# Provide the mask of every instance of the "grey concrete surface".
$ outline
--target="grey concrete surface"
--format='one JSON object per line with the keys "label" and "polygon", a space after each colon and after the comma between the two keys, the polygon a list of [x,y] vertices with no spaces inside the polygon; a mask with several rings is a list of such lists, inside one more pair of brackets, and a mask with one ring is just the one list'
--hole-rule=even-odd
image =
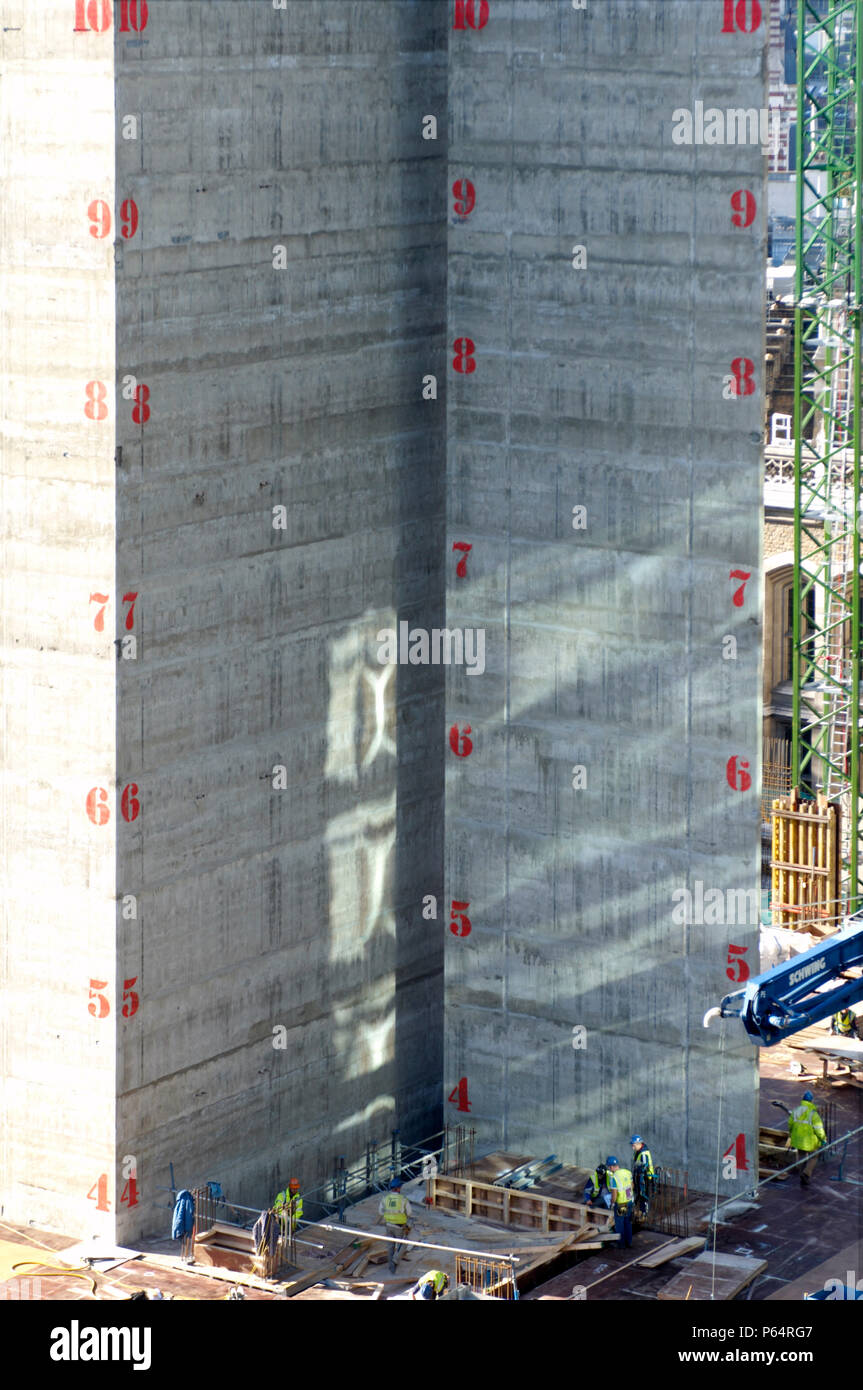
{"label": "grey concrete surface", "polygon": [[[724,1054],[700,1018],[725,990],[728,944],[758,951],[754,925],[675,923],[672,895],[680,886],[745,887],[758,882],[758,601],[765,159],[756,148],[672,144],[674,108],[764,104],[764,34],[720,36],[713,6],[653,0],[492,0],[484,29],[456,32],[444,0],[184,0],[152,0],[143,32],[72,33],[73,3],[6,0],[0,46],[0,421],[2,443],[3,951],[3,1214],[81,1235],[99,1229],[126,1243],[163,1225],[169,1162],[181,1186],[212,1179],[248,1205],[264,1204],[293,1172],[308,1190],[397,1124],[408,1141],[448,1120],[475,1125],[479,1142],[589,1162],[642,1129],[659,1159],[711,1184],[720,1147],[741,1131],[754,1155],[757,1055],[729,1029]],[[376,633],[399,623],[448,625],[487,632],[486,671],[378,663]],[[753,359],[757,392],[723,400],[723,379],[735,357]],[[731,227],[729,196],[744,185],[759,199],[752,228]],[[86,209],[102,197],[114,213],[110,236],[91,237]],[[463,335],[476,342],[476,373],[454,373],[452,343]],[[452,183],[473,181],[478,205],[466,220],[453,212]],[[105,421],[82,414],[89,380],[107,382]],[[724,770],[732,755],[748,760],[752,791],[731,791]],[[450,725],[471,725],[472,755],[456,759],[446,740]],[[470,902],[471,935],[447,931],[451,900]],[[110,822],[87,820],[87,791],[107,788]],[[731,606],[730,568],[752,570],[744,608]],[[111,1007],[104,1020],[87,1013],[92,979]],[[134,784],[141,814],[125,822],[120,797]],[[472,544],[464,580],[455,576],[456,541]],[[149,417],[135,422],[131,392],[143,385]],[[446,1100],[465,1076],[471,1111]],[[91,592],[109,595],[101,633]],[[133,236],[121,230],[132,198],[139,216]],[[437,921],[421,916],[425,895],[438,898]],[[422,139],[425,116],[438,118],[438,140]],[[586,767],[587,788],[572,790],[573,765]],[[122,595],[138,594],[130,630]]]}
{"label": "grey concrete surface", "polygon": [[[308,1188],[329,1177],[337,1154],[356,1159],[370,1136],[420,1138],[440,1123],[442,938],[420,919],[422,895],[442,892],[443,680],[440,669],[380,666],[375,633],[403,618],[443,623],[444,404],[421,399],[422,375],[443,370],[445,291],[446,5],[438,2],[292,0],[285,12],[256,0],[152,0],[143,33],[71,34],[70,5],[57,4],[41,24],[18,3],[3,41],[2,91],[21,83],[30,142],[42,159],[44,213],[62,247],[53,328],[40,324],[27,361],[14,358],[26,329],[22,304],[41,263],[26,205],[36,181],[21,182],[5,216],[7,272],[17,293],[3,372],[33,371],[55,342],[53,371],[76,401],[98,347],[112,410],[102,433],[82,463],[58,455],[67,438],[46,390],[35,398],[20,447],[6,454],[8,550],[4,655],[7,666],[6,824],[15,894],[7,905],[16,997],[33,1022],[6,1043],[16,1134],[35,1121],[8,1154],[4,1209],[77,1231],[96,1219],[85,1192],[105,1169],[118,1239],[162,1223],[169,1161],[180,1185],[215,1178],[239,1201],[265,1204],[294,1172]],[[140,787],[140,817],[89,831],[79,795],[56,786],[95,768],[110,788]],[[80,224],[80,203],[116,185],[116,207],[133,198],[140,216],[135,235],[94,242]],[[47,836],[51,801],[60,803],[52,856],[41,855],[45,894],[29,892],[36,864],[21,844],[27,816]],[[69,1078],[67,1098],[45,1103],[29,1033],[50,1015],[57,1028],[39,1068]],[[103,635],[87,631],[86,591],[97,579],[112,589]],[[101,971],[113,1009],[101,1026],[87,1018],[87,978]],[[136,592],[136,659],[118,659],[126,592]],[[37,115],[45,45],[57,55],[56,102]],[[138,1207],[121,1204],[125,1156],[137,1162]],[[55,533],[47,509],[57,492],[78,513]],[[127,1019],[114,1006],[132,976],[141,1006]],[[130,392],[147,386],[149,419],[135,424]],[[86,892],[90,841],[106,891]],[[443,128],[437,142],[422,139],[422,116],[437,111]],[[92,135],[75,163],[76,112]],[[2,191],[25,176],[7,155]],[[41,671],[54,676],[52,695],[32,694]],[[41,729],[54,772],[38,768]],[[72,1137],[87,1106],[101,1118]],[[137,117],[138,139],[123,139],[126,115]],[[136,918],[123,919],[123,895],[135,895]],[[4,132],[15,124],[11,95],[4,108]],[[285,529],[273,529],[275,506],[286,507]],[[53,949],[60,979],[44,980]]]}
{"label": "grey concrete surface", "polygon": [[[447,676],[447,725],[470,726],[473,753],[447,762],[447,894],[470,904],[471,935],[447,940],[446,1107],[451,1117],[478,1128],[478,1141],[589,1164],[613,1150],[628,1157],[631,1132],[647,1134],[655,1158],[711,1188],[719,1154],[743,1132],[752,1176],[758,1055],[730,1024],[725,1045],[701,1027],[703,1013],[732,987],[726,975],[728,944],[742,945],[757,969],[757,924],[675,924],[673,892],[699,879],[712,889],[758,886],[760,454],[765,161],[759,147],[675,145],[670,138],[675,108],[765,106],[764,30],[754,35],[720,35],[717,6],[613,0],[585,7],[498,0],[482,32],[453,35],[450,54],[450,181],[469,177],[476,187],[476,210],[449,227],[448,340],[467,335],[477,344],[475,373],[449,372],[448,540],[472,544],[466,579],[447,572],[447,623],[487,630],[487,671],[482,677]],[[723,379],[738,356],[753,359],[757,390],[747,398],[723,399]],[[748,230],[732,227],[730,197],[741,186],[754,192],[759,212]],[[728,758],[748,761],[752,789],[733,791],[725,778]],[[731,568],[751,571],[744,608],[732,606]],[[466,1077],[470,1111],[459,1113],[454,1086]],[[736,638],[736,660],[722,660],[724,636]],[[586,507],[586,527],[572,529],[576,505]],[[573,790],[574,766],[584,767],[587,785]],[[576,245],[586,248],[585,268],[572,267]],[[584,1048],[572,1046],[577,1025],[587,1029]]]}

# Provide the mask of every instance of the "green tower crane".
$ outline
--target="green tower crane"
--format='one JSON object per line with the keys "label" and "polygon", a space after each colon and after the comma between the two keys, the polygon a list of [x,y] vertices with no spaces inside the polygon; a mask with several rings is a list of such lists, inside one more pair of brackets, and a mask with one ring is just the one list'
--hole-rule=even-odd
{"label": "green tower crane", "polygon": [[798,0],[796,169],[797,173],[794,399],[795,444],[792,767],[798,786],[822,789],[842,807],[842,910],[854,911],[863,906],[859,854],[860,790],[860,522],[861,274],[861,173],[863,169],[863,126],[858,108],[863,72],[863,0]]}

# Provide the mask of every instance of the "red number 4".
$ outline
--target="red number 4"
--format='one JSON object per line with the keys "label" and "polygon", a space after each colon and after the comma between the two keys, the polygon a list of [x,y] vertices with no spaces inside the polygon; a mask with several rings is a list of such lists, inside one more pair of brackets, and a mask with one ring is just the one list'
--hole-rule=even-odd
{"label": "red number 4", "polygon": [[468,1083],[466,1077],[462,1077],[455,1088],[454,1087],[448,1098],[449,1103],[457,1103],[457,1107],[459,1111],[466,1112],[470,1111],[470,1104],[468,1098]]}
{"label": "red number 4", "polygon": [[110,1208],[107,1195],[108,1187],[108,1178],[107,1174],[102,1174],[90,1190],[87,1195],[88,1200],[96,1200],[96,1210],[108,1212]]}

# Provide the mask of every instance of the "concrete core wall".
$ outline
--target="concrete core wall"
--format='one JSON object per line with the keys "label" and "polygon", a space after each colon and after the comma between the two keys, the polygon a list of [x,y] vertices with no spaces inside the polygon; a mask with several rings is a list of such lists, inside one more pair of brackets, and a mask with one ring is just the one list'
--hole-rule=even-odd
{"label": "concrete core wall", "polygon": [[[490,0],[487,24],[456,30],[447,0],[153,0],[123,32],[94,0],[76,34],[73,3],[8,1],[0,52],[3,518],[4,1077],[3,1214],[81,1234],[100,1228],[126,1242],[164,1225],[169,1161],[180,1185],[215,1179],[238,1201],[263,1205],[294,1171],[307,1191],[398,1124],[406,1141],[427,1135],[445,1117],[475,1125],[480,1142],[588,1161],[642,1129],[659,1158],[709,1185],[716,1170],[716,1093],[723,1091],[723,1146],[741,1133],[753,1157],[757,1055],[730,1029],[724,1055],[700,1018],[727,988],[728,946],[758,951],[755,923],[675,921],[675,889],[734,890],[758,885],[758,613],[764,160],[759,148],[673,144],[674,109],[764,105],[764,33],[719,35],[718,7],[673,0]],[[380,631],[448,626],[484,630],[484,669],[380,663]],[[737,399],[722,390],[734,359],[752,359],[757,390]],[[746,187],[758,202],[752,225],[732,226],[730,196]],[[461,216],[450,191],[462,179],[475,186],[476,208]],[[736,568],[753,573],[742,608],[732,604]],[[88,383],[102,381],[105,406],[85,416]],[[733,789],[733,757],[753,787]]]}
{"label": "concrete core wall", "polygon": [[[110,303],[88,338],[88,362],[102,332],[99,374],[114,386],[95,473],[109,485],[103,564],[90,557],[85,582],[112,591],[99,649],[98,703],[80,709],[66,679],[60,699],[73,707],[67,729],[54,728],[53,757],[93,766],[79,746],[78,722],[94,720],[113,816],[98,845],[111,886],[101,971],[110,982],[101,1101],[108,1113],[87,1167],[106,1172],[110,1214],[98,1218],[60,1154],[57,1114],[44,1104],[25,1051],[10,1040],[9,1066],[22,1097],[16,1120],[35,1107],[48,1124],[38,1181],[54,1194],[38,1218],[83,1232],[100,1219],[124,1241],[163,1223],[169,1160],[181,1185],[216,1178],[237,1201],[264,1205],[294,1172],[308,1190],[398,1125],[405,1139],[420,1138],[440,1124],[442,940],[417,920],[422,895],[442,892],[443,682],[439,669],[382,666],[375,634],[417,614],[439,626],[443,618],[444,410],[421,397],[423,373],[443,375],[446,233],[443,221],[445,142],[422,139],[422,115],[446,110],[446,7],[441,1],[293,0],[281,12],[262,0],[150,0],[147,23],[72,34],[71,6],[59,2],[37,30],[28,5],[17,5],[17,58],[27,76],[27,118],[49,146],[43,176],[78,178],[73,207],[56,209],[71,229],[103,187],[116,222],[107,243],[79,235],[77,254],[99,266]],[[60,910],[26,897],[34,867],[14,848],[11,944],[27,966],[17,988],[45,1016],[45,924],[60,915],[81,976],[92,899],[85,891],[86,864],[70,863]],[[91,102],[116,107],[86,173],[67,157],[77,130],[68,105],[41,128],[36,104],[46,34],[61,44],[65,67],[56,77],[94,125],[85,83],[95,70],[104,87]],[[45,576],[29,642],[45,642],[66,577],[51,538],[40,559],[24,549],[9,562]],[[6,1214],[31,1218],[30,1153],[13,1154],[4,1189]],[[17,730],[16,789],[39,745],[35,708]],[[64,979],[74,1017],[87,1012],[87,980]],[[66,484],[74,475],[56,447],[43,471]],[[84,368],[62,339],[76,402]],[[13,844],[26,830],[13,793],[7,831]],[[95,1081],[88,1054],[69,1059],[85,1088]],[[51,419],[51,396],[41,394],[33,415]],[[72,797],[62,825],[85,817]],[[63,320],[71,287],[60,281]],[[71,1085],[70,1108],[85,1109]]]}
{"label": "concrete core wall", "polygon": [[[722,1151],[743,1133],[753,1175],[758,1054],[731,1024],[722,1056],[718,1032],[704,1032],[701,1017],[728,989],[728,946],[757,971],[758,916],[725,906],[726,890],[759,887],[758,679],[765,159],[759,146],[674,144],[672,114],[682,108],[765,107],[764,26],[755,34],[721,34],[721,6],[646,0],[589,0],[585,10],[533,0],[495,0],[483,30],[452,34],[450,61],[450,180],[469,178],[476,189],[476,210],[450,226],[448,336],[475,344],[475,371],[449,374],[448,544],[470,543],[466,578],[447,573],[447,624],[486,632],[486,672],[449,669],[447,727],[470,728],[471,753],[447,757],[447,897],[469,902],[470,935],[447,935],[445,1099],[449,1116],[477,1128],[480,1143],[591,1164],[611,1151],[628,1158],[631,1132],[647,1135],[655,1158],[712,1189],[717,1167],[717,1098],[722,1093]],[[697,884],[722,893],[723,915],[699,924],[674,892]],[[731,398],[725,383],[738,357],[755,364],[754,393]],[[732,194],[749,189],[758,211],[748,229],[732,225]],[[742,608],[734,605],[733,568],[751,573]],[[749,790],[731,788],[731,757],[739,758]]]}

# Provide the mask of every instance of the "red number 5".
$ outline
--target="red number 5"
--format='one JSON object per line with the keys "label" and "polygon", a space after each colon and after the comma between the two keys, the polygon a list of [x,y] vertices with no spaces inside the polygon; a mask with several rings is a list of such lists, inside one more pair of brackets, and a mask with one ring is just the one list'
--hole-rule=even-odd
{"label": "red number 5", "polygon": [[[107,987],[107,981],[101,981],[94,979],[90,979],[88,1012],[93,1016],[100,1019],[106,1017],[110,1011],[110,1006],[106,997],[99,992]],[[95,1001],[98,1000],[98,1009]]]}
{"label": "red number 5", "polygon": [[741,983],[747,980],[750,975],[748,963],[740,957],[748,950],[747,946],[728,945],[728,967],[725,972],[728,978],[736,983]]}
{"label": "red number 5", "polygon": [[138,977],[132,977],[124,981],[124,990],[122,1010],[122,1015],[127,1018],[133,1017],[137,1011],[139,1006],[139,995],[131,988],[136,982]]}
{"label": "red number 5", "polygon": [[471,923],[466,913],[471,903],[452,900],[451,907],[451,917],[450,930],[456,937],[465,937],[471,933]]}

